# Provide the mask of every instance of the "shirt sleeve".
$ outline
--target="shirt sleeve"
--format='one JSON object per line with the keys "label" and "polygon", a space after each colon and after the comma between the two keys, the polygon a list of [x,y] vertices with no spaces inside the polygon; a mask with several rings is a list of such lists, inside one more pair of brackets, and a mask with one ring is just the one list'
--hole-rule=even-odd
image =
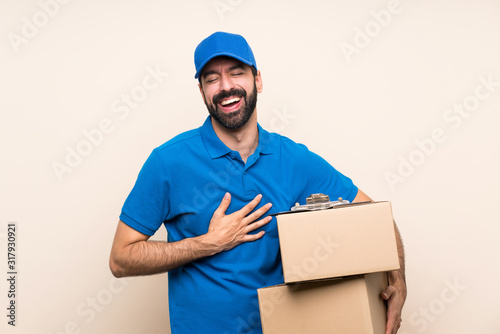
{"label": "shirt sleeve", "polygon": [[358,189],[350,178],[344,175],[337,170],[330,164],[320,156],[310,151],[307,151],[307,182],[304,193],[302,194],[300,203],[305,203],[305,198],[310,195],[316,193],[322,193],[328,195],[331,201],[335,201],[340,197],[351,202],[353,201],[357,194]]}
{"label": "shirt sleeve", "polygon": [[161,159],[158,149],[155,149],[148,158],[141,170],[134,186],[123,206],[119,219],[132,228],[145,235],[152,236],[160,227],[165,220],[168,213],[168,192],[169,188],[168,171]]}

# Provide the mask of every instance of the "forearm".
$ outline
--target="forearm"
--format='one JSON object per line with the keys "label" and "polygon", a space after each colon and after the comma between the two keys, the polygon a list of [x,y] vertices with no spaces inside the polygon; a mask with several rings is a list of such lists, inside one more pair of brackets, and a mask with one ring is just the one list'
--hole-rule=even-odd
{"label": "forearm", "polygon": [[400,269],[393,271],[389,272],[388,275],[389,284],[397,288],[403,300],[407,299],[406,298],[407,290],[406,286],[405,265],[405,254],[401,236],[398,228],[394,222],[394,226],[396,235],[396,240],[398,255],[399,259]]}
{"label": "forearm", "polygon": [[259,195],[241,209],[227,216],[225,213],[231,201],[230,193],[226,193],[221,203],[213,215],[207,233],[196,237],[187,238],[174,242],[149,241],[149,236],[141,233],[130,227],[122,221],[119,222],[113,243],[109,263],[112,273],[117,277],[158,274],[170,271],[198,259],[216,254],[223,251],[227,251],[245,242],[251,242],[261,238],[265,232],[251,233],[272,221],[270,216],[257,220],[273,206],[269,203],[252,212],[259,203],[263,196]]}
{"label": "forearm", "polygon": [[111,254],[110,265],[113,274],[117,277],[157,274],[170,271],[191,262],[204,257],[213,255],[220,251],[215,245],[205,242],[204,236],[198,236],[200,237],[188,238],[175,242],[167,242],[144,240],[138,241],[125,246],[119,249],[113,249]]}

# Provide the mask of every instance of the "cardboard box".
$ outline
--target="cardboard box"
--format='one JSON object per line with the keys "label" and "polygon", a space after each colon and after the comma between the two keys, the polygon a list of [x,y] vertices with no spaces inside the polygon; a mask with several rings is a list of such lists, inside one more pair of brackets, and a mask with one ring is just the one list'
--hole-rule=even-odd
{"label": "cardboard box", "polygon": [[258,294],[263,334],[310,334],[384,334],[386,323],[386,306],[380,294],[387,286],[387,278],[386,273],[376,273],[339,279],[332,279],[296,284],[286,284],[258,289]]}
{"label": "cardboard box", "polygon": [[277,220],[285,284],[296,282],[394,270],[399,269],[399,263],[394,225],[391,206],[390,202],[373,202],[367,203],[346,205],[324,210],[308,211],[294,211],[277,214]]}

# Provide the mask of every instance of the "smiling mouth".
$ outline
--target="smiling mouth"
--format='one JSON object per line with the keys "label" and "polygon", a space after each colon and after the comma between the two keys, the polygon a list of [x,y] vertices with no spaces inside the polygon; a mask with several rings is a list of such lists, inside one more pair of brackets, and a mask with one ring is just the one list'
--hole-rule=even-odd
{"label": "smiling mouth", "polygon": [[233,105],[239,102],[242,98],[243,97],[234,97],[232,98],[220,101],[220,105],[224,107],[228,107]]}

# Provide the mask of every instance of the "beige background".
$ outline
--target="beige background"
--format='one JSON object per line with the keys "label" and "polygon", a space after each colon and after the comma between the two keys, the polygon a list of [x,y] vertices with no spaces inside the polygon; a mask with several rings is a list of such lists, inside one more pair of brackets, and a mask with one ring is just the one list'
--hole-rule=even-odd
{"label": "beige background", "polygon": [[[499,333],[500,262],[498,197],[500,157],[500,62],[500,2],[491,0],[463,1],[402,0],[398,1],[270,1],[258,0],[138,1],[8,1],[0,1],[0,131],[1,139],[0,212],[1,268],[6,268],[6,232],[9,221],[18,223],[18,308],[16,328],[9,327],[2,307],[1,333],[168,333],[167,275],[115,281],[108,268],[108,256],[120,209],[150,151],[178,133],[201,125],[207,114],[194,79],[193,51],[199,41],[218,29],[243,34],[252,45],[265,86],[258,103],[259,122],[265,127],[304,143],[350,177],[374,199],[393,201],[394,214],[406,243],[409,293],[400,333]],[[53,163],[65,164],[66,154],[78,147],[88,154],[57,178]],[[107,133],[89,148],[83,132],[98,128],[101,121]],[[472,111],[466,118],[448,109],[465,102]],[[6,305],[7,281],[0,282],[0,305]],[[131,108],[119,101],[124,94],[136,94]],[[164,73],[156,84],[147,77],[151,70]],[[415,167],[402,166],[402,160],[412,160]],[[357,47],[349,57],[341,49]],[[480,80],[493,81],[489,91]],[[165,239],[164,228],[154,238]],[[422,154],[417,142],[427,143]],[[140,88],[146,78],[150,90]],[[438,144],[428,144],[434,133]]]}

